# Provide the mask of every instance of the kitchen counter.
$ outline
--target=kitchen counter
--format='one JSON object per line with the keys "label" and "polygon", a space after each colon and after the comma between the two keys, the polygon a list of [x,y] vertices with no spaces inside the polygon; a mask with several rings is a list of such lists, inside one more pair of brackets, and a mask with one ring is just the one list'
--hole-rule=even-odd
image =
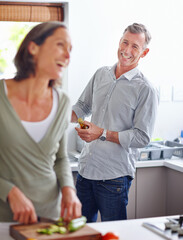
{"label": "kitchen counter", "polygon": [[[156,223],[160,223],[164,224],[164,222],[167,222],[167,217],[158,217],[154,218],[146,218],[131,220],[120,221],[108,222],[91,223],[89,224],[88,225],[97,230],[103,234],[104,234],[111,231],[116,233],[120,236],[120,240],[161,240],[165,238],[163,238],[157,234],[149,230],[143,226],[141,225],[145,222]],[[168,217],[175,218],[179,216],[170,216]],[[174,236],[173,240],[174,239],[178,239],[180,238]]]}
{"label": "kitchen counter", "polygon": [[[160,240],[164,239],[160,236],[142,226],[142,223],[146,222],[155,223],[160,222],[162,223],[167,221],[166,217],[158,217],[154,218],[148,218],[131,220],[117,221],[109,222],[105,222],[89,223],[88,225],[93,228],[97,230],[103,234],[110,231],[117,233],[120,237],[120,240]],[[0,227],[1,239],[4,240],[12,240],[14,239],[9,236],[9,226],[13,223],[0,223]],[[175,218],[177,216],[170,216]],[[177,238],[172,238],[175,239]]]}
{"label": "kitchen counter", "polygon": [[[138,168],[155,167],[163,166],[180,172],[183,172],[183,158],[173,157],[170,159],[163,159],[155,160],[141,161],[137,161],[135,164],[137,169]],[[77,160],[73,161],[75,160],[71,159],[70,164],[73,172],[76,171],[78,171],[78,164]]]}

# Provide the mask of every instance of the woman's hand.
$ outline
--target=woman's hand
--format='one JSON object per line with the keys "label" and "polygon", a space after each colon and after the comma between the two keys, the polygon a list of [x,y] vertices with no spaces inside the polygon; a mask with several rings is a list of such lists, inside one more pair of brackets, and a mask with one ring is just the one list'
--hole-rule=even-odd
{"label": "woman's hand", "polygon": [[18,188],[14,186],[10,191],[8,195],[8,201],[14,215],[13,219],[16,221],[17,221],[24,224],[33,223],[37,222],[37,218],[36,213],[34,207],[32,203]]}
{"label": "woman's hand", "polygon": [[62,188],[62,193],[61,210],[61,217],[63,217],[65,221],[70,221],[72,219],[76,218],[81,217],[81,204],[77,196],[75,190],[71,187],[67,187],[67,186]]}

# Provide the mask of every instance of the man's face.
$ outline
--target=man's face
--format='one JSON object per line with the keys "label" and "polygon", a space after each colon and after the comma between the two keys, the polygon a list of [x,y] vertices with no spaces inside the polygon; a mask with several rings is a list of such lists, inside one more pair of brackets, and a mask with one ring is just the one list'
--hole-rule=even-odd
{"label": "man's face", "polygon": [[134,34],[136,33],[131,33],[128,31],[126,32],[125,32],[119,43],[118,54],[119,66],[124,67],[125,67],[130,70],[137,66],[139,61],[141,57],[143,57],[147,54],[149,50],[148,48],[144,48],[145,44],[145,37],[144,33],[140,33]]}

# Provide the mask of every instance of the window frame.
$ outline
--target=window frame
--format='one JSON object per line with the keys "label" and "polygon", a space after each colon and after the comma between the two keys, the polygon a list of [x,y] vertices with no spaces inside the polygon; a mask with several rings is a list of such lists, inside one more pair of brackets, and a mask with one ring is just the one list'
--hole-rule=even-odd
{"label": "window frame", "polygon": [[[6,10],[6,16],[2,14],[0,14],[0,21],[11,21],[30,22],[34,22],[55,21],[59,21],[64,22],[65,20],[65,4],[63,3],[40,2],[19,2],[1,1],[0,4],[0,12]],[[47,19],[43,17],[44,13],[45,15],[47,10],[48,16],[47,14]],[[17,14],[16,9],[20,11],[21,14]],[[49,19],[49,14],[53,18]],[[41,12],[42,10],[42,16],[40,16]],[[17,19],[17,15],[19,15],[18,17]],[[29,16],[26,15],[30,14],[29,15]],[[3,8],[4,5],[4,10]]]}

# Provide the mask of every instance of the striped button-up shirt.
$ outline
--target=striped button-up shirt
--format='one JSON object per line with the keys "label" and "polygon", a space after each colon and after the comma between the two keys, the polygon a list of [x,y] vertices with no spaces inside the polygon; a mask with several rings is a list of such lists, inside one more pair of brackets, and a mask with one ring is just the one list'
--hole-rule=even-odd
{"label": "striped button-up shirt", "polygon": [[136,149],[146,146],[149,142],[153,131],[158,104],[158,94],[156,90],[147,80],[139,70],[135,68],[127,72],[116,79],[115,74],[116,64],[112,67],[103,67],[97,70],[87,85],[76,104],[73,107],[73,111],[76,113],[77,117],[85,117],[91,115],[91,122],[100,127],[108,130],[118,132],[118,135],[120,144],[108,141],[95,140],[89,143],[86,143],[81,153],[79,160],[79,174],[88,179],[99,180],[106,180],[128,175],[134,177],[135,173]]}

